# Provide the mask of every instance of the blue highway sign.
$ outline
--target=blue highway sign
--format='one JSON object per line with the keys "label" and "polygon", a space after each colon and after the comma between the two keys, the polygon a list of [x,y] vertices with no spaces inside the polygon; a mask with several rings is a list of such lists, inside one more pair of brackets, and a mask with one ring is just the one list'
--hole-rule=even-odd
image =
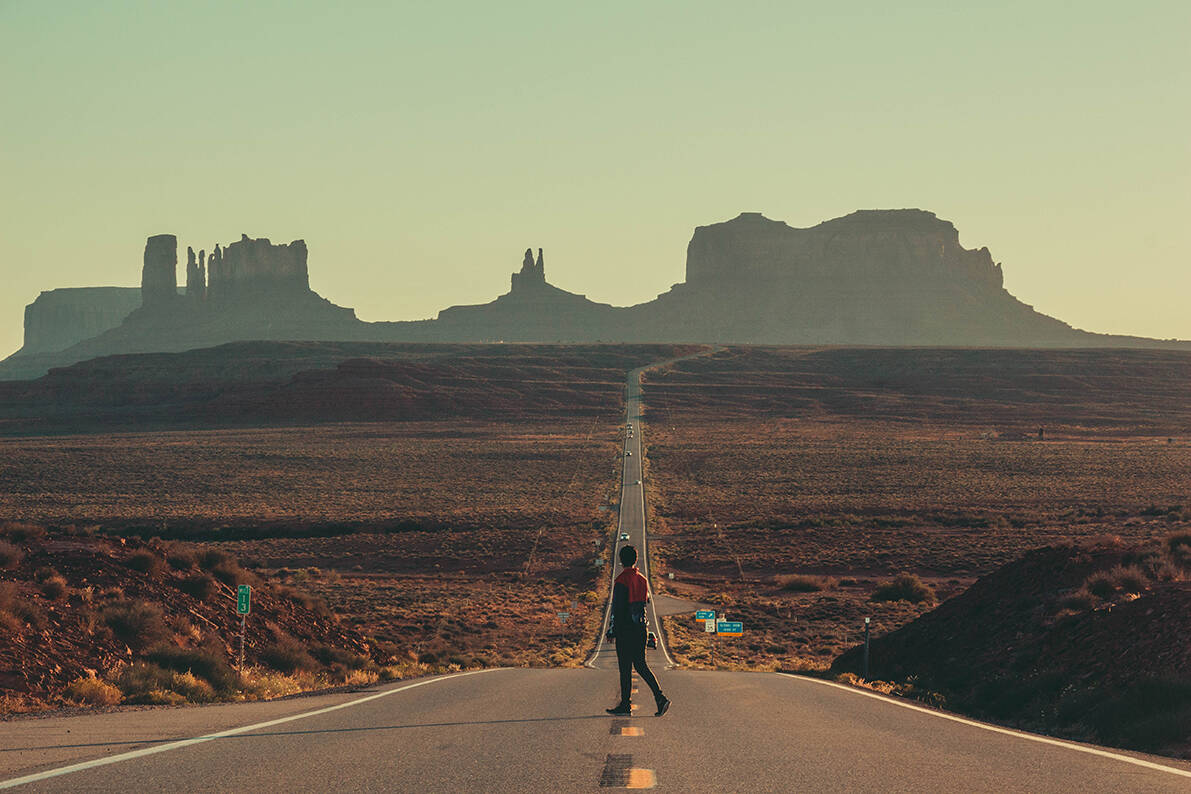
{"label": "blue highway sign", "polygon": [[717,622],[717,633],[726,636],[742,636],[743,632],[743,623],[738,621],[724,621],[722,620]]}

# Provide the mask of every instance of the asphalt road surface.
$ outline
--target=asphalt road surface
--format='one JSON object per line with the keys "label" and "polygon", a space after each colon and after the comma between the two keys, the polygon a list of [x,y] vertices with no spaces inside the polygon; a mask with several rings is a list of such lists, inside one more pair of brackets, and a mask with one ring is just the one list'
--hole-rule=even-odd
{"label": "asphalt road surface", "polygon": [[[674,706],[664,718],[653,718],[652,699],[643,692],[641,717],[611,718],[603,712],[618,699],[613,648],[600,646],[585,669],[497,669],[400,682],[354,693],[339,693],[264,703],[137,709],[70,717],[23,719],[0,723],[0,787],[20,786],[31,791],[307,791],[524,792],[643,788],[683,792],[953,792],[1191,792],[1191,764],[1018,733],[822,681],[769,673],[697,672],[669,669],[664,647],[649,660]],[[633,544],[645,545],[640,469],[639,389],[635,372],[628,386],[628,411],[634,430],[625,461],[620,524]]]}

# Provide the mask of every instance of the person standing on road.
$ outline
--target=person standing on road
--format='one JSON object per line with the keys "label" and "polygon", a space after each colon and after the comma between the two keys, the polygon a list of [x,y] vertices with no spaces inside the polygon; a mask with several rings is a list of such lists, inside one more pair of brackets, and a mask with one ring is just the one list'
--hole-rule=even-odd
{"label": "person standing on road", "polygon": [[623,570],[614,582],[610,624],[607,635],[609,640],[615,639],[621,691],[621,700],[617,706],[606,710],[610,715],[631,716],[631,672],[634,667],[653,693],[657,707],[656,716],[664,716],[671,702],[663,693],[654,675],[648,666],[645,655],[647,639],[646,605],[649,598],[648,582],[636,566],[638,555],[634,546],[625,545],[618,551]]}

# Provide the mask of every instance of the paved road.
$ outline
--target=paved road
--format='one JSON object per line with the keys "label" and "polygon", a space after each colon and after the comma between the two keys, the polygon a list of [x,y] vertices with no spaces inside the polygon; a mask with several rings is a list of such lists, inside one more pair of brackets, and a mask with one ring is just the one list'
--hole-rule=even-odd
{"label": "paved road", "polygon": [[[383,696],[332,711],[30,783],[31,791],[357,791],[482,792],[585,791],[653,782],[659,790],[779,792],[800,791],[1174,792],[1191,790],[1191,773],[1186,777],[962,724],[810,680],[772,674],[668,671],[664,683],[676,706],[665,718],[610,719],[602,711],[616,691],[610,671],[502,669],[434,680],[409,690],[399,683],[356,698]],[[8,723],[0,727],[4,778],[60,766],[68,761],[107,757],[138,748],[161,749],[159,741],[202,735],[185,732],[188,721],[242,725],[294,710],[294,702],[153,711],[155,718],[138,733],[129,733],[119,714]],[[353,702],[342,695],[299,700],[303,712]]]}
{"label": "paved road", "polygon": [[[499,669],[401,682],[354,694],[332,694],[271,703],[135,710],[67,718],[31,719],[0,723],[0,788],[13,783],[32,791],[349,791],[486,792],[591,791],[611,787],[647,787],[680,792],[744,791],[1003,792],[1191,792],[1191,764],[1111,751],[1010,732],[821,681],[774,674],[667,670],[664,649],[650,659],[674,705],[667,717],[654,719],[647,692],[642,704],[648,716],[614,720],[602,711],[618,698],[613,648],[600,647],[587,668],[574,670]],[[628,388],[628,413],[635,430],[625,462],[620,525],[634,543],[644,545],[644,516],[640,477],[639,386],[634,372]]]}
{"label": "paved road", "polygon": [[[622,453],[623,459],[621,496],[615,553],[624,545],[635,545],[640,555],[638,566],[648,578],[649,574],[645,529],[645,508],[642,464],[641,391],[640,375],[645,368],[631,370],[627,378],[625,390],[626,419]],[[608,670],[616,670],[615,644],[607,641],[601,636],[599,644],[587,663],[589,667]],[[658,649],[647,651],[647,661],[656,674],[673,663],[661,641]],[[660,624],[653,599],[650,600],[648,618],[650,626],[657,628]],[[608,623],[610,603],[606,606],[604,625]],[[614,571],[610,572],[610,576],[620,571],[619,563],[614,561]],[[652,697],[647,694],[642,703],[652,703]]]}

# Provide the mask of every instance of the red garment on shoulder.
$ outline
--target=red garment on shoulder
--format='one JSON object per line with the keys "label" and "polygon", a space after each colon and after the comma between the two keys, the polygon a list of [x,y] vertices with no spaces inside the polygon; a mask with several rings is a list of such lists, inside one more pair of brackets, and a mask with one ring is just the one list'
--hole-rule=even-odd
{"label": "red garment on shoulder", "polygon": [[619,584],[623,584],[628,590],[628,603],[642,603],[648,601],[648,584],[646,579],[640,572],[636,566],[630,566],[622,571],[615,581]]}

